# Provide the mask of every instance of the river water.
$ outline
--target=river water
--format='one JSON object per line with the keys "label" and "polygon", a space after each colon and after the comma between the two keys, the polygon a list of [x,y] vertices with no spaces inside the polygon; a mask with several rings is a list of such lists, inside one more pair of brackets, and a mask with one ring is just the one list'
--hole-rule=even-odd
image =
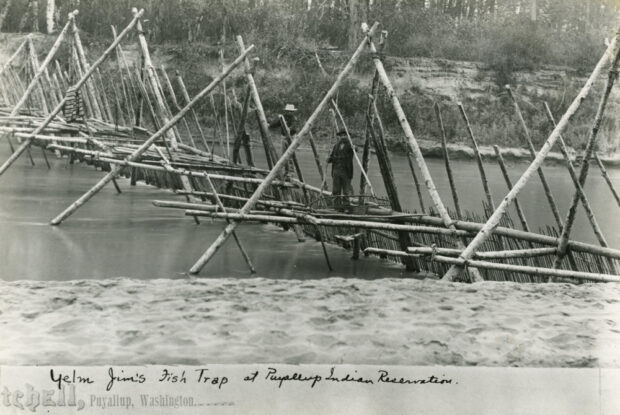
{"label": "river water", "polygon": [[[37,165],[33,167],[22,157],[0,180],[0,331],[4,340],[0,346],[0,363],[110,364],[234,362],[351,363],[564,366],[620,366],[620,332],[619,285],[611,284],[573,286],[564,284],[526,285],[487,282],[471,286],[416,279],[397,266],[372,257],[351,261],[349,252],[333,246],[328,249],[335,272],[328,272],[319,243],[313,240],[298,244],[294,234],[269,225],[242,224],[237,230],[259,273],[251,277],[233,242],[228,242],[196,279],[184,273],[223,229],[223,223],[205,220],[198,226],[180,211],[155,208],[152,199],[180,199],[167,191],[144,185],[131,187],[126,179],[118,181],[124,193],[118,195],[110,184],[58,228],[47,223],[99,179],[102,173],[83,165],[68,165],[67,160],[50,157],[54,168],[47,170],[37,149],[32,150]],[[612,196],[594,166],[587,185],[589,197],[611,247],[620,247],[619,220]],[[483,194],[475,163],[457,160],[453,163],[463,208],[479,211]],[[551,223],[551,216],[538,180],[527,186],[521,199],[532,229]],[[405,157],[393,154],[391,158],[404,207],[411,210],[420,208]],[[568,174],[561,166],[544,168],[561,211],[565,211],[572,195]],[[452,205],[442,160],[429,160],[429,166],[446,205]],[[491,188],[497,202],[507,191],[498,167],[486,162]],[[309,152],[299,156],[308,183],[320,184]],[[595,242],[582,213],[572,236],[577,240]],[[370,178],[378,194],[384,194],[376,162],[371,163]],[[510,166],[513,181],[526,168],[525,163]],[[0,143],[0,161],[9,156],[8,145]],[[610,171],[614,181],[620,189],[620,171]]]}
{"label": "river water", "polygon": [[[155,199],[176,200],[180,198],[167,191],[144,185],[130,187],[127,179],[118,180],[124,193],[116,194],[113,186],[108,186],[59,227],[48,226],[48,222],[96,182],[103,175],[91,167],[80,165],[68,165],[66,159],[49,158],[54,165],[50,171],[45,167],[38,149],[33,151],[37,165],[31,168],[26,157],[18,161],[0,180],[0,252],[7,254],[0,265],[0,275],[5,280],[97,278],[112,276],[130,276],[136,278],[180,278],[222,230],[222,223],[204,219],[202,225],[196,226],[191,218],[184,217],[182,211],[157,208],[150,202]],[[331,276],[324,263],[320,244],[313,240],[298,244],[294,234],[269,225],[243,224],[238,231],[258,271],[258,276],[270,278],[321,278]],[[611,247],[620,247],[620,219],[614,199],[594,165],[587,186],[587,195]],[[331,246],[329,253],[338,275],[364,278],[399,277],[403,270],[374,259],[351,261],[346,251]],[[453,161],[453,167],[459,191],[462,209],[480,212],[484,196],[476,164],[468,161]],[[520,200],[532,230],[554,223],[540,183],[536,177],[523,191]],[[203,277],[218,276],[247,277],[247,269],[234,243],[227,243],[202,273]],[[391,159],[403,206],[408,210],[420,209],[407,161],[403,156],[392,154]],[[572,196],[572,186],[564,166],[548,166],[545,172],[561,212],[565,213]],[[442,160],[429,159],[428,163],[445,205],[452,207],[451,195]],[[487,176],[496,203],[508,192],[499,168],[493,163],[486,163]],[[320,179],[310,153],[303,151],[299,160],[307,182],[320,186]],[[585,242],[596,242],[581,208],[572,237]],[[377,195],[385,195],[377,164],[371,162],[370,179]],[[513,183],[527,166],[523,163],[510,165]],[[620,190],[620,170],[609,170],[616,185]],[[7,147],[0,149],[0,160],[8,157]],[[355,188],[359,188],[359,169],[356,169]],[[430,201],[423,190],[425,206],[430,206]]]}

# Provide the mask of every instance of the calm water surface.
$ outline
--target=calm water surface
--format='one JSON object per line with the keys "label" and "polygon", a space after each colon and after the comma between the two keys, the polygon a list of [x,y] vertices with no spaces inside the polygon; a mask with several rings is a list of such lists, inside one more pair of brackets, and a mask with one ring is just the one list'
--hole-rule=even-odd
{"label": "calm water surface", "polygon": [[[187,270],[223,229],[223,222],[212,222],[206,219],[198,226],[181,211],[157,208],[150,203],[155,199],[180,200],[168,191],[144,185],[130,187],[128,179],[118,181],[124,193],[117,195],[112,185],[108,186],[59,227],[48,226],[48,222],[101,178],[103,174],[86,165],[69,165],[66,159],[50,158],[54,168],[47,170],[38,149],[34,149],[35,168],[23,156],[0,180],[0,278],[9,281],[24,279],[39,280],[95,279],[117,276],[137,278],[167,278],[184,277]],[[329,254],[336,271],[329,273],[323,259],[320,244],[313,240],[298,244],[294,234],[269,225],[243,224],[238,231],[258,271],[258,277],[296,279],[321,278],[331,276],[354,276],[361,278],[396,277],[404,275],[402,268],[373,258],[351,261],[349,252],[337,247],[329,247]],[[597,169],[593,165],[586,189],[593,208],[611,246],[620,248],[619,218],[615,201]],[[483,194],[476,164],[468,161],[455,161],[453,165],[460,192],[460,198],[463,209],[480,211]],[[250,273],[231,239],[202,272],[203,277],[245,277]],[[537,178],[525,188],[520,199],[532,229],[552,223],[552,218],[541,186]],[[419,209],[419,204],[405,157],[393,153],[391,157],[403,204],[409,210]],[[565,212],[572,196],[572,186],[565,167],[544,167],[561,212]],[[453,206],[442,160],[428,160],[437,187],[446,205]],[[494,163],[487,162],[486,166],[492,192],[497,203],[507,190],[499,169]],[[320,181],[310,153],[304,150],[299,158],[307,182],[318,185]],[[587,242],[596,242],[581,210],[572,237]],[[372,160],[369,174],[378,195],[385,194],[376,162]],[[526,164],[509,166],[514,182],[525,168]],[[0,143],[0,159],[5,160],[9,154],[7,143]],[[612,181],[620,188],[620,171],[611,170]],[[354,179],[354,188],[359,187],[359,172]],[[426,207],[431,202],[425,194]]]}

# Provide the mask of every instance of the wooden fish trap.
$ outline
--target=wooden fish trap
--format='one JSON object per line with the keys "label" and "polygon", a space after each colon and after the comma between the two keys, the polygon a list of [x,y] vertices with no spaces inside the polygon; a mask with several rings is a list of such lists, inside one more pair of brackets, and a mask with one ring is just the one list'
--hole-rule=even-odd
{"label": "wooden fish trap", "polygon": [[[328,267],[332,269],[325,243],[337,244],[351,250],[353,258],[361,261],[360,252],[398,262],[414,273],[431,273],[446,281],[503,281],[526,282],[570,281],[620,281],[618,274],[620,251],[609,247],[589,205],[584,188],[590,163],[583,163],[576,172],[560,135],[604,68],[610,66],[608,81],[582,158],[589,161],[595,155],[594,147],[619,60],[617,34],[584,86],[557,126],[547,106],[546,113],[554,129],[542,148],[535,151],[514,93],[508,90],[523,129],[524,140],[533,158],[525,173],[513,184],[497,147],[496,152],[509,192],[497,207],[488,185],[485,169],[464,105],[456,104],[474,152],[485,197],[482,213],[461,210],[447,147],[447,139],[439,105],[434,106],[454,208],[448,208],[437,191],[426,162],[381,60],[387,32],[378,33],[378,24],[364,28],[364,38],[300,131],[293,136],[283,116],[279,117],[282,136],[282,152],[276,151],[248,57],[254,46],[246,48],[241,37],[236,37],[239,55],[207,86],[191,99],[178,72],[176,92],[165,68],[154,68],[140,21],[143,12],[134,9],[132,21],[118,34],[114,30],[114,41],[94,63],[90,64],[81,45],[74,12],[43,62],[39,64],[31,42],[28,38],[0,70],[0,130],[12,148],[12,155],[0,168],[0,175],[34,145],[59,156],[90,165],[107,172],[103,178],[50,222],[58,226],[109,183],[121,177],[174,191],[185,201],[153,201],[156,206],[181,209],[198,223],[200,217],[223,219],[228,223],[221,234],[189,271],[197,275],[231,235],[252,273],[255,268],[234,229],[243,221],[271,223],[293,230],[300,241],[308,237],[320,240]],[[361,155],[354,151],[355,162],[361,173],[359,191],[345,199],[326,191],[327,171],[315,144],[311,129],[322,112],[328,112],[335,131],[344,131],[351,146],[356,149],[335,97],[341,83],[363,56],[369,56],[375,67],[365,117],[365,138]],[[381,93],[390,101],[399,121],[420,209],[408,211],[401,203],[387,147],[384,128],[376,102]],[[564,221],[542,170],[543,161],[555,143],[559,143],[576,191]],[[536,233],[531,231],[516,196],[535,173],[539,176],[556,224]],[[234,69],[243,64],[247,86],[242,104],[224,94],[225,129],[221,124],[212,95]],[[308,139],[322,183],[319,187],[306,183],[295,152],[303,140]],[[578,204],[582,205],[600,245],[587,244],[569,239]],[[259,148],[264,149],[268,170],[255,167],[247,126],[250,109],[256,112]],[[140,65],[129,65],[120,42],[135,28],[142,57]],[[368,175],[373,150],[387,196],[377,195]],[[208,95],[211,101],[213,126],[206,126],[195,112],[195,104]],[[70,62],[64,68],[53,58],[72,28]],[[116,66],[102,75],[99,68],[109,56],[116,56]],[[335,209],[335,197],[346,203],[346,211]],[[517,211],[517,222],[506,211],[513,203]],[[427,190],[432,205],[425,206],[422,191]],[[598,159],[599,168],[605,174],[604,165]]]}

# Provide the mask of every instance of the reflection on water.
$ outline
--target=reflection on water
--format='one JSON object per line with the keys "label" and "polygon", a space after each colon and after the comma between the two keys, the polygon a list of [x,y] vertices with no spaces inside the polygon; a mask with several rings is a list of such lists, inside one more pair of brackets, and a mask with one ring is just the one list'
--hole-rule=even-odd
{"label": "reflection on water", "polygon": [[[66,159],[56,160],[52,156],[53,168],[48,171],[36,148],[33,152],[37,166],[31,167],[25,156],[0,178],[0,278],[7,280],[30,279],[37,280],[91,278],[126,276],[134,278],[168,278],[181,277],[223,228],[222,222],[212,222],[205,218],[198,227],[180,211],[155,208],[150,202],[154,199],[179,199],[170,192],[142,185],[130,188],[128,180],[119,181],[124,194],[117,195],[112,185],[108,186],[59,227],[48,226],[49,220],[61,211],[95,183],[103,174],[85,165],[68,165]],[[370,257],[352,261],[348,252],[337,247],[329,247],[329,254],[336,271],[330,274],[324,262],[320,244],[313,240],[298,244],[294,234],[269,225],[243,224],[238,231],[261,277],[274,278],[320,278],[332,275],[355,276],[360,278],[397,277],[405,274],[400,267]],[[593,166],[586,188],[589,199],[611,247],[620,247],[620,233],[616,232],[620,220],[614,210],[617,206],[603,180]],[[462,209],[480,211],[483,195],[476,165],[470,162],[455,161],[453,167],[460,192]],[[553,222],[540,182],[536,178],[523,191],[520,199],[532,230]],[[248,271],[234,243],[228,242],[203,271],[201,276],[248,276]],[[398,155],[391,156],[402,203],[407,210],[420,209],[406,158]],[[561,211],[565,212],[572,196],[572,185],[564,167],[545,167],[545,172]],[[437,187],[446,204],[453,206],[442,160],[428,160]],[[494,163],[486,162],[492,192],[497,203],[507,190],[499,169]],[[320,181],[310,152],[300,152],[300,163],[307,182],[318,185]],[[575,239],[590,242],[596,241],[584,215],[581,211],[573,235]],[[369,175],[378,194],[385,194],[376,162],[372,159]],[[526,163],[510,166],[514,181],[526,167]],[[9,156],[7,144],[0,143],[0,161]],[[612,179],[620,188],[620,172],[611,170]],[[354,188],[358,188],[359,171],[354,180]],[[255,151],[260,164],[259,147]]]}

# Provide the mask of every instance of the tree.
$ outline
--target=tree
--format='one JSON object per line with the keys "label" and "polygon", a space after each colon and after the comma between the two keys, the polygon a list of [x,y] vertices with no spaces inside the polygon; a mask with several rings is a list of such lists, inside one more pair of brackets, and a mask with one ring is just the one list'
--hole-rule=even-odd
{"label": "tree", "polygon": [[2,29],[2,27],[7,14],[9,9],[11,6],[12,0],[7,0],[7,1],[1,13],[0,14],[0,32]]}
{"label": "tree", "polygon": [[348,9],[349,15],[347,39],[347,44],[349,49],[353,49],[357,47],[362,38],[361,25],[362,23],[366,22],[368,15],[368,0],[348,0]]}
{"label": "tree", "polygon": [[47,0],[46,17],[46,19],[47,33],[50,34],[54,33],[55,29],[54,25],[55,11],[55,0]]}

